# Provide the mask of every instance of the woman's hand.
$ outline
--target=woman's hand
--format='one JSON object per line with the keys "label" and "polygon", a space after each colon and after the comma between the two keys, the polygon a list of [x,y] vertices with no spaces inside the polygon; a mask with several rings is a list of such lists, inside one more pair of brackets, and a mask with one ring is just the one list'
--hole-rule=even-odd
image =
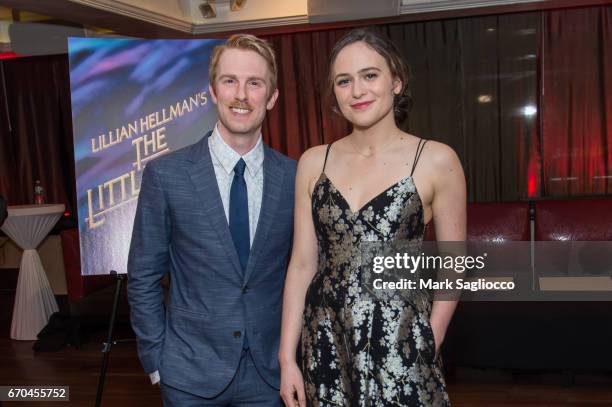
{"label": "woman's hand", "polygon": [[289,362],[285,364],[281,364],[281,384],[280,393],[286,407],[306,407],[304,384],[303,378],[300,370],[296,362]]}

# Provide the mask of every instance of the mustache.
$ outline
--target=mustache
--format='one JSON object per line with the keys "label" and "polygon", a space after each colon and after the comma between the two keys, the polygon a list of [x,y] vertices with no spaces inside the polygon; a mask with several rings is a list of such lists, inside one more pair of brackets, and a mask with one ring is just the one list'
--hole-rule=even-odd
{"label": "mustache", "polygon": [[232,103],[228,106],[231,108],[241,109],[254,110],[248,103],[244,102],[237,101]]}

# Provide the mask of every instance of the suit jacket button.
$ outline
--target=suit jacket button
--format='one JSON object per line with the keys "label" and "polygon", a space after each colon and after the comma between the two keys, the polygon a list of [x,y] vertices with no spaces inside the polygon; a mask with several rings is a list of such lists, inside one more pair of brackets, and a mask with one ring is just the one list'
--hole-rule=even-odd
{"label": "suit jacket button", "polygon": [[235,331],[234,330],[233,335],[236,338],[240,338],[241,336],[241,332],[239,331]]}
{"label": "suit jacket button", "polygon": [[249,288],[250,287],[246,286],[242,288],[242,293],[245,294],[249,292]]}

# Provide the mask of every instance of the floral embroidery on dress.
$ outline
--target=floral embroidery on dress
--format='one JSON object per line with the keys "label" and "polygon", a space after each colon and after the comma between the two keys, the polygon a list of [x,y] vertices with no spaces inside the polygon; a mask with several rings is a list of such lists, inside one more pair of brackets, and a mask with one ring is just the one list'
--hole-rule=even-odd
{"label": "floral embroidery on dress", "polygon": [[374,300],[363,293],[360,281],[361,257],[358,249],[361,242],[391,242],[399,240],[422,241],[425,230],[422,204],[411,175],[406,177],[379,194],[354,213],[342,195],[323,171],[316,184],[312,196],[312,212],[318,243],[318,270],[310,284],[306,298],[302,332],[302,366],[308,406],[450,406],[439,360],[434,358],[434,338],[429,322],[431,303],[427,301]]}

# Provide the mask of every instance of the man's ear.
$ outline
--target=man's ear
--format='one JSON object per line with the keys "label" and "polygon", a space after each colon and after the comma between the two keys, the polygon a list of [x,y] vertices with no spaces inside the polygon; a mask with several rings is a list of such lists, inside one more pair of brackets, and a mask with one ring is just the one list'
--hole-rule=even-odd
{"label": "man's ear", "polygon": [[278,98],[279,94],[278,88],[276,88],[273,92],[271,96],[270,96],[266,105],[267,110],[271,110],[274,106]]}
{"label": "man's ear", "polygon": [[215,93],[214,86],[213,85],[209,83],[208,89],[209,87],[209,92],[214,103],[215,104],[217,104],[217,98]]}

